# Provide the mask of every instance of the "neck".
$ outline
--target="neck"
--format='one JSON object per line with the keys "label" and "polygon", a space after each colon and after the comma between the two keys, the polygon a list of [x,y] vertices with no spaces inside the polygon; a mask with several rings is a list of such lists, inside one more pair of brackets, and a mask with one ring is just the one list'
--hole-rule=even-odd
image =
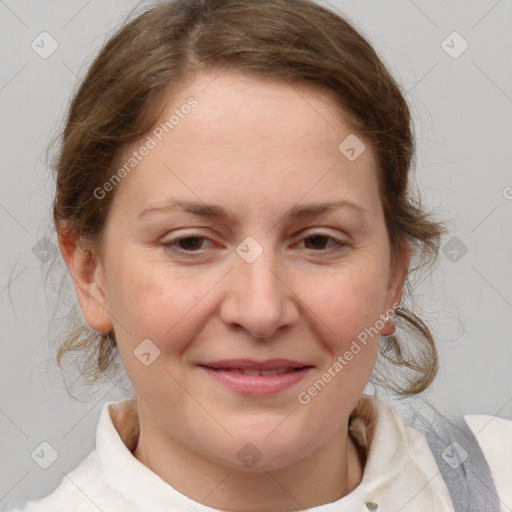
{"label": "neck", "polygon": [[139,414],[140,424],[140,434],[134,453],[136,458],[174,488],[186,496],[209,507],[231,511],[285,511],[300,510],[335,501],[352,491],[362,479],[363,467],[356,447],[347,432],[346,426],[327,439],[319,449],[294,464],[272,471],[237,471],[205,457],[171,436],[157,425],[149,424]]}

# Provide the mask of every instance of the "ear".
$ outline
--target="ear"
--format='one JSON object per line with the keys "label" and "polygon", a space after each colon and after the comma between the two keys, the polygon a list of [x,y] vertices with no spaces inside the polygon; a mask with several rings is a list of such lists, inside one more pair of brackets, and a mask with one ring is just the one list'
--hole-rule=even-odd
{"label": "ear", "polygon": [[[406,242],[402,247],[399,254],[399,261],[396,269],[392,272],[390,272],[390,277],[386,296],[385,311],[396,310],[397,305],[400,304],[403,294],[403,288],[407,274],[411,257],[411,251],[409,246]],[[384,324],[385,325],[381,331],[381,336],[389,336],[393,334],[395,329],[391,320]]]}
{"label": "ear", "polygon": [[74,233],[67,231],[60,231],[58,235],[59,248],[72,279],[74,288],[85,320],[92,329],[99,332],[106,332],[113,329],[113,324],[107,308],[103,272],[103,268],[99,260],[92,251],[84,247]]}

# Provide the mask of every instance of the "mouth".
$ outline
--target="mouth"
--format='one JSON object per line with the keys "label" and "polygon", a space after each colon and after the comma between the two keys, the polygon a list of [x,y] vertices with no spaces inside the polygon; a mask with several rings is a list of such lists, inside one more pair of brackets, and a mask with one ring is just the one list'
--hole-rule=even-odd
{"label": "mouth", "polygon": [[258,368],[254,369],[236,368],[232,368],[228,367],[222,368],[211,367],[204,365],[198,365],[215,371],[228,372],[234,374],[240,374],[248,376],[269,376],[280,375],[297,371],[300,371],[306,368],[312,368],[312,366],[296,367],[282,367],[274,369],[264,369]]}
{"label": "mouth", "polygon": [[268,396],[278,393],[295,385],[305,377],[315,366],[300,362],[282,359],[262,361],[239,359],[200,363],[198,366],[214,381],[222,384],[230,389],[247,396]]}

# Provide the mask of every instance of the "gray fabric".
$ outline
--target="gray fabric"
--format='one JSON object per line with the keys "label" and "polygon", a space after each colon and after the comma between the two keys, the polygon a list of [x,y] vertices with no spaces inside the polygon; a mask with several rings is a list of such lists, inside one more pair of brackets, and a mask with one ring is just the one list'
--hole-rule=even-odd
{"label": "gray fabric", "polygon": [[490,469],[476,439],[464,418],[458,418],[450,421],[434,410],[432,421],[428,421],[424,418],[417,416],[412,425],[417,430],[423,433],[435,458],[441,474],[449,490],[456,512],[500,512],[500,501],[494,483]]}

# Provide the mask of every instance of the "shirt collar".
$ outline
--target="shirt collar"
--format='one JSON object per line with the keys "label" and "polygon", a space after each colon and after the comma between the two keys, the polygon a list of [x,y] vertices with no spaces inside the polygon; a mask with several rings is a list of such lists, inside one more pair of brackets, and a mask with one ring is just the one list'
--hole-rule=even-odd
{"label": "shirt collar", "polygon": [[[104,403],[96,434],[96,447],[101,470],[106,483],[141,510],[162,511],[185,511],[212,512],[218,510],[198,503],[182,494],[137,460],[133,454],[139,433],[136,398],[133,396],[120,401]],[[397,477],[408,460],[407,443],[404,421],[387,404],[377,398],[363,395],[354,412],[350,427],[351,434],[356,442],[369,449],[361,483],[351,493],[337,501],[309,509],[310,512],[329,512],[360,509],[362,504],[379,495],[379,490],[389,486],[390,482]],[[381,511],[387,507],[378,507]]]}

